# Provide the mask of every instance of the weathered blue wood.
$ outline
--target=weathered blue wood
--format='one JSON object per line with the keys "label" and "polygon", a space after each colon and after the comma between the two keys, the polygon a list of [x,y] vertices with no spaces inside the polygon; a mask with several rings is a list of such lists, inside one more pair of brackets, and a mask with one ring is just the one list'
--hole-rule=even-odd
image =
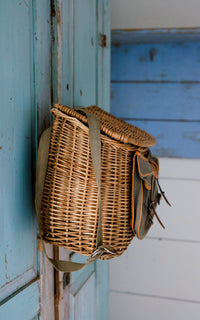
{"label": "weathered blue wood", "polygon": [[35,136],[34,129],[35,114],[34,103],[35,99],[34,70],[35,53],[33,43],[34,23],[34,4],[31,0],[25,1],[8,0],[10,1],[1,2],[0,9],[0,37],[1,41],[0,48],[0,81],[1,85],[0,90],[2,104],[0,122],[0,190],[1,212],[0,237],[0,300],[2,304],[0,308],[0,319],[32,319],[38,314],[39,306],[39,292],[38,283],[33,283],[25,289],[21,291],[29,282],[37,277],[36,234],[36,218],[34,210],[34,176],[33,172]]}
{"label": "weathered blue wood", "polygon": [[73,107],[74,99],[74,77],[73,72],[74,74],[74,30],[73,26],[74,20],[74,16],[73,11],[75,2],[72,0],[64,1],[62,3],[61,19],[62,23],[62,37],[62,103],[71,107]]}
{"label": "weathered blue wood", "polygon": [[116,45],[122,44],[145,43],[170,42],[173,41],[173,42],[192,41],[192,42],[200,40],[200,28],[191,28],[183,29],[185,28],[181,29],[162,29],[128,30],[112,30],[112,43]]}
{"label": "weathered blue wood", "polygon": [[[170,33],[172,42],[160,43],[157,37],[158,33],[154,32],[152,34],[158,42],[152,44],[150,39],[151,35],[151,31],[142,32],[136,33],[135,37],[141,35],[141,41],[146,34],[146,41],[149,36],[149,43],[141,44],[136,44],[118,45],[112,46],[111,91],[111,112],[118,117],[128,120],[143,128],[153,134],[157,139],[157,145],[153,148],[153,152],[160,156],[198,158],[200,155],[199,136],[200,128],[200,110],[199,106],[200,96],[200,61],[199,57],[200,45],[200,41],[191,42],[175,42],[175,38],[171,35],[176,33]],[[186,33],[184,38],[188,41],[188,34]],[[181,32],[182,41],[184,33]],[[195,33],[197,37],[199,33]]]}
{"label": "weathered blue wood", "polygon": [[152,149],[152,153],[160,157],[170,157],[193,158],[200,158],[200,122],[196,123],[190,122],[181,122],[159,121],[128,121],[138,127],[143,129],[151,134],[155,137],[157,141],[156,145]]}
{"label": "weathered blue wood", "polygon": [[[35,120],[34,118],[35,130],[34,155],[37,156],[37,143],[41,134],[46,128],[50,126],[51,122],[50,108],[51,108],[52,85],[51,80],[51,48],[52,44],[51,23],[51,9],[49,0],[33,0],[33,24],[34,28],[33,33],[33,59],[34,81],[34,108]],[[44,253],[40,252],[38,260],[38,272],[40,275],[40,314],[42,320],[54,320],[54,272],[53,268],[45,257]],[[47,245],[48,255],[52,256],[52,249],[50,245]],[[36,163],[36,159],[33,158],[33,163]]]}
{"label": "weathered blue wood", "polygon": [[70,295],[70,319],[77,320],[92,320],[96,319],[96,312],[95,308],[96,306],[94,292],[96,291],[95,274],[93,273],[85,283],[83,283],[82,289],[77,292],[75,296]]}
{"label": "weathered blue wood", "polygon": [[[79,290],[83,287],[83,285],[95,271],[95,264],[93,263],[80,270],[76,272],[72,272],[71,274],[70,289],[70,293],[75,296]],[[82,263],[86,263],[88,258],[89,257],[78,255],[80,254],[74,253],[73,253],[71,257],[71,261],[76,262]],[[102,294],[102,292],[99,293]],[[96,292],[96,289],[95,290]]]}
{"label": "weathered blue wood", "polygon": [[13,319],[18,320],[28,320],[37,319],[36,316],[39,312],[39,298],[38,281],[36,281],[17,294],[7,301],[6,301],[1,305],[0,306],[0,319],[4,319],[9,320]]}
{"label": "weathered blue wood", "polygon": [[[62,67],[68,71],[63,73],[64,81],[62,88],[62,99],[64,103],[75,106],[80,105],[87,106],[93,104],[97,104],[109,112],[110,106],[110,47],[109,43],[110,35],[110,4],[108,0],[98,1],[93,1],[89,0],[83,1],[79,0],[77,1],[69,2],[68,11],[69,16],[67,20],[69,24],[68,33],[69,39],[73,39],[70,44],[63,38],[62,43],[66,55],[62,55]],[[77,320],[83,319],[92,320],[109,320],[108,307],[108,263],[103,261],[103,264],[95,263],[76,273],[71,273],[70,294],[70,319]],[[99,46],[99,34],[106,34],[108,37],[108,45],[105,49]],[[71,257],[80,262],[86,261],[88,257],[82,257],[76,254]],[[67,22],[64,21],[65,27]]]}
{"label": "weathered blue wood", "polygon": [[117,47],[112,45],[112,80],[123,81],[173,81],[171,82],[195,81],[200,82],[200,42],[188,43],[190,42],[184,42],[180,43],[171,43],[141,44],[136,44],[122,45]]}
{"label": "weathered blue wood", "polygon": [[97,89],[96,85],[97,71],[97,62],[96,58],[97,54],[97,48],[98,42],[96,16],[96,1],[86,0],[83,2],[82,0],[78,0],[74,2],[74,68],[74,104],[77,106],[83,105],[84,106],[88,106],[97,103]]}
{"label": "weathered blue wood", "polygon": [[[103,48],[102,46],[98,45],[97,48],[97,62],[98,66],[97,71],[97,105],[102,108],[108,112],[110,111],[110,54],[110,37],[111,39],[110,30],[110,0],[103,0],[101,1],[97,1],[98,10],[97,17],[97,21],[98,35],[102,34],[107,37],[107,46]],[[97,35],[97,42],[99,40]]]}
{"label": "weathered blue wood", "polygon": [[[35,119],[35,126],[36,140],[46,128],[50,126],[51,122],[51,115],[50,115],[52,87],[51,80],[51,47],[52,43],[51,26],[51,14],[50,9],[49,0],[45,0],[41,1],[37,0],[33,0],[33,7],[34,13],[33,20],[34,26],[33,45],[34,55],[33,53],[34,65],[34,77],[35,95],[34,99]],[[36,149],[37,151],[37,144]]]}
{"label": "weathered blue wood", "polygon": [[200,84],[164,83],[119,83],[111,83],[111,102],[112,100],[111,112],[117,116],[117,117],[131,119],[129,118],[140,119],[156,119],[187,120],[200,121]]}
{"label": "weathered blue wood", "polygon": [[1,40],[0,59],[1,70],[0,74],[1,94],[0,140],[0,177],[1,183],[0,187],[1,209],[0,240],[0,282],[1,292],[6,289],[6,285],[14,281],[10,294],[18,288],[17,278],[22,286],[21,279],[27,272],[31,278],[24,277],[26,283],[35,277],[37,272],[36,249],[36,220],[33,212],[32,149],[32,126],[34,119],[33,103],[34,99],[33,76],[32,27],[32,6],[31,1],[7,1],[1,3],[0,18],[0,36]]}
{"label": "weathered blue wood", "polygon": [[95,284],[97,289],[96,294],[96,308],[95,312],[96,316],[95,320],[109,320],[109,312],[108,314],[109,306],[109,299],[108,295],[109,289],[109,276],[108,269],[109,263],[105,261],[98,260],[95,264],[96,280]]}

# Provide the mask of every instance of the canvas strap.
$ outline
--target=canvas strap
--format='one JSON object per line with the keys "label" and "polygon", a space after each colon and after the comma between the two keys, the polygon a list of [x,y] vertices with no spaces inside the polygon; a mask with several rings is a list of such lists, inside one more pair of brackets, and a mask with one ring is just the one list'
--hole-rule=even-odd
{"label": "canvas strap", "polygon": [[[46,251],[45,244],[41,236],[40,223],[38,223],[39,227],[39,238],[41,242],[44,252],[47,258],[55,268],[59,271],[66,272],[70,272],[77,271],[81,269],[87,265],[97,260],[102,254],[106,252],[112,254],[116,254],[115,250],[109,246],[103,246],[102,227],[102,213],[101,190],[101,144],[100,127],[100,123],[98,117],[90,113],[84,108],[76,108],[76,110],[85,113],[88,119],[89,133],[89,138],[91,154],[94,169],[98,191],[99,198],[98,209],[98,214],[97,241],[97,247],[85,264],[68,261],[53,259],[49,257]],[[36,197],[35,201],[36,205],[36,209],[38,214],[38,220],[40,220],[40,212],[42,196],[43,191],[46,172],[47,168],[49,148],[50,142],[51,132],[51,128],[46,129],[41,137],[39,145],[38,154],[36,174]]]}

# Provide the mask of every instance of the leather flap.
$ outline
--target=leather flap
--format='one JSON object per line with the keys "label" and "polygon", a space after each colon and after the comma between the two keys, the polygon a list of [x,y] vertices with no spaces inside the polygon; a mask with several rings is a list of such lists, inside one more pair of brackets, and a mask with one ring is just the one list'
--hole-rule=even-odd
{"label": "leather flap", "polygon": [[151,190],[151,184],[152,176],[154,175],[154,171],[152,166],[150,162],[145,158],[141,155],[137,155],[137,159],[138,171],[140,177],[144,182],[144,186],[145,184],[146,189]]}

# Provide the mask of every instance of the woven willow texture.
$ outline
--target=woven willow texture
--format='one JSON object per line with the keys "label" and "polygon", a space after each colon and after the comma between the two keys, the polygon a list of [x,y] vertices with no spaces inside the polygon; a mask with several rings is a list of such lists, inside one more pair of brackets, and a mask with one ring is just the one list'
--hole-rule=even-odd
{"label": "woven willow texture", "polygon": [[[98,191],[90,151],[88,133],[87,118],[83,115],[71,108],[59,105],[56,105],[52,112],[54,119],[51,137],[47,169],[41,206],[40,219],[40,226],[43,239],[55,245],[64,247],[75,252],[85,255],[91,255],[96,248],[96,242],[98,219]],[[116,256],[120,255],[124,252],[134,236],[130,226],[131,204],[131,194],[132,164],[134,152],[139,149],[144,152],[146,149],[112,139],[121,136],[122,141],[126,141],[124,133],[120,135],[119,120],[105,112],[97,107],[89,107],[87,110],[99,116],[101,123],[101,131],[107,134],[101,134],[101,179],[103,244],[112,246],[117,252]],[[147,146],[153,138],[143,131],[139,129],[140,135],[143,133],[144,138],[142,143],[143,147],[145,138]],[[100,259],[108,259],[114,257],[113,255],[106,253]],[[106,131],[106,126],[109,121],[108,116],[110,116],[111,126]],[[127,130],[123,124],[123,131],[129,130],[130,125],[127,124]],[[111,127],[116,127],[112,132]],[[134,126],[133,131],[138,131]],[[107,119],[102,122],[102,118]],[[112,138],[107,136],[109,134]]]}

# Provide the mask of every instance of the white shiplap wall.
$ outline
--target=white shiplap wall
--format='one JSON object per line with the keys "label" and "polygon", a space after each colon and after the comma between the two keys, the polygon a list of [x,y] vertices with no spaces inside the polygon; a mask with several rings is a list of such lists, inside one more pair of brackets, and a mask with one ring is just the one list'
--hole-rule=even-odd
{"label": "white shiplap wall", "polygon": [[141,241],[134,239],[126,252],[120,257],[110,261],[110,320],[166,320],[186,320],[190,319],[194,320],[199,319],[200,315],[200,234],[199,230],[200,222],[200,160],[186,159],[174,159],[160,158],[160,182],[173,206],[170,209],[163,200],[158,210],[159,215],[166,226],[166,230],[162,230],[156,220],[147,238]]}

